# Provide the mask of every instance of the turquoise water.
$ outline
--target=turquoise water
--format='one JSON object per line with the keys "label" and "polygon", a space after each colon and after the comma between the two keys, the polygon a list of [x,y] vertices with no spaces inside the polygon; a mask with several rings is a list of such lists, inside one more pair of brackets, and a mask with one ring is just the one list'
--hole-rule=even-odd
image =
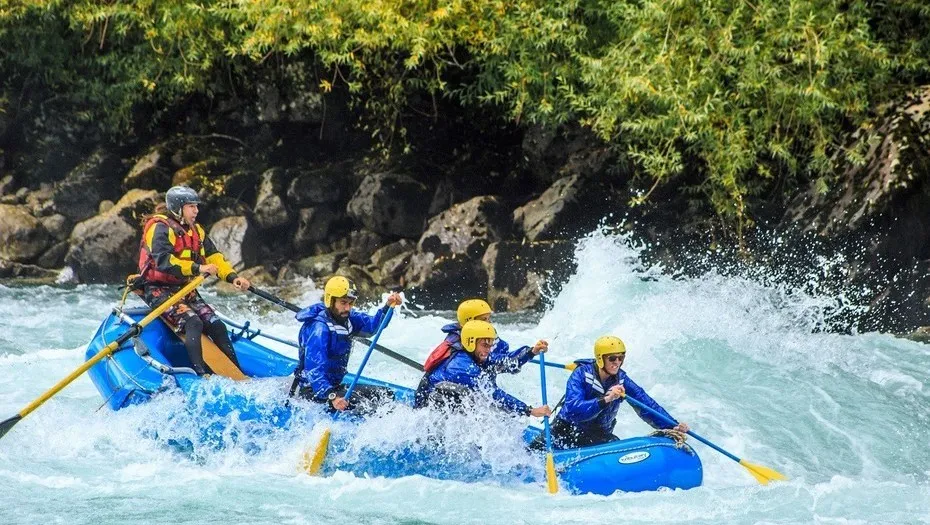
{"label": "turquoise water", "polygon": [[[628,344],[627,373],[679,419],[689,422],[695,431],[746,460],[780,470],[791,480],[762,487],[740,465],[694,441],[705,467],[704,486],[690,490],[592,496],[548,495],[543,484],[507,483],[503,477],[472,485],[417,476],[386,480],[343,473],[324,478],[310,478],[298,468],[304,448],[317,440],[323,428],[297,424],[290,432],[256,436],[258,447],[237,446],[181,452],[150,435],[195,433],[182,419],[166,423],[182,401],[171,394],[148,405],[111,413],[87,377],[81,377],[21,422],[0,441],[0,502],[4,523],[596,523],[621,520],[627,523],[930,523],[930,452],[925,435],[930,426],[930,347],[882,334],[839,335],[813,332],[836,299],[812,296],[775,285],[713,274],[677,281],[641,264],[638,251],[622,238],[596,233],[583,242],[576,255],[579,269],[542,318],[510,318],[500,329],[510,344],[526,344],[542,337],[550,339],[552,362],[586,357],[596,336],[618,334]],[[13,288],[0,286],[0,418],[12,416],[82,362],[86,343],[120,295],[113,287]],[[368,445],[389,450],[429,427],[456,438],[463,448],[478,447],[484,459],[506,469],[533,461],[520,447],[518,433],[523,423],[491,421],[478,417],[442,422],[397,410],[359,428],[347,455]],[[421,362],[440,338],[447,315],[396,318],[380,342]],[[207,290],[208,299],[234,319],[248,319],[280,337],[295,339],[298,326],[288,314],[271,309],[257,297],[216,295]],[[365,374],[413,387],[417,373],[375,353]],[[501,386],[530,403],[539,403],[538,371],[534,366],[520,375],[503,377]],[[260,399],[273,400],[283,396],[290,381],[266,380],[243,386]],[[625,407],[614,431],[622,437],[647,433],[650,429]],[[547,375],[550,399],[561,397],[567,375],[552,369]],[[317,293],[308,283],[302,302],[310,302]],[[358,365],[362,352],[357,350],[350,368]]]}

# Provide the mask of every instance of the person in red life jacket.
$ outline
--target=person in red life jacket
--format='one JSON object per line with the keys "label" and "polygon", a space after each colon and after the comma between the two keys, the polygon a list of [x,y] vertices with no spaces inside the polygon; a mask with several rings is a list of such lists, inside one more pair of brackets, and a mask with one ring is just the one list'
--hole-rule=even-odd
{"label": "person in red life jacket", "polygon": [[299,386],[298,396],[319,403],[326,403],[332,411],[344,411],[348,409],[360,414],[372,412],[380,406],[394,399],[393,391],[389,388],[357,383],[350,400],[344,398],[348,386],[342,382],[348,372],[347,368],[354,336],[369,336],[375,333],[389,308],[401,304],[402,300],[398,293],[390,293],[385,305],[373,316],[353,309],[357,296],[355,286],[344,276],[335,276],[328,280],[324,287],[323,300],[296,313],[296,320],[303,322],[299,335],[299,363],[295,375],[295,387]]}
{"label": "person in red life jacket", "polygon": [[462,408],[462,397],[473,392],[479,392],[490,396],[497,406],[507,412],[528,416],[541,417],[552,413],[547,405],[532,407],[499,388],[496,383],[497,368],[489,362],[493,344],[497,337],[496,329],[488,321],[472,320],[465,323],[461,330],[461,350],[455,350],[427,376],[428,385],[425,393],[430,405],[450,405],[456,408]]}
{"label": "person in red life jacket", "polygon": [[[166,194],[165,205],[157,207],[154,214],[144,218],[143,234],[140,246],[139,269],[143,283],[143,300],[154,309],[199,274],[217,275],[242,291],[248,290],[250,283],[248,279],[238,276],[230,264],[206,235],[204,230],[196,221],[201,201],[195,191],[186,186],[173,186]],[[239,364],[225,325],[195,289],[188,296],[165,311],[162,316],[180,333],[184,333],[184,342],[194,370],[201,375],[211,373],[202,356],[201,334],[207,334],[238,368]]]}
{"label": "person in red life jacket", "polygon": [[[568,379],[563,409],[556,416],[551,428],[552,446],[560,449],[584,447],[615,441],[620,439],[612,433],[616,422],[616,415],[626,395],[675,421],[670,414],[654,400],[621,369],[627,351],[622,340],[614,336],[604,336],[597,339],[594,346],[594,359],[585,359],[576,361],[577,366]],[[671,429],[685,433],[690,429],[686,423],[676,423],[673,427],[646,412],[634,408],[641,419],[655,429]],[[541,435],[530,446],[535,449],[545,449],[545,437]]]}
{"label": "person in red life jacket", "polygon": [[[457,323],[451,323],[443,326],[441,330],[446,334],[445,338],[430,354],[424,364],[424,375],[417,388],[414,399],[414,408],[421,408],[425,404],[428,385],[428,376],[437,366],[451,355],[453,351],[462,350],[460,331],[463,325],[470,320],[478,320],[490,322],[492,311],[489,304],[485,301],[480,299],[470,299],[462,302],[457,309]],[[494,369],[496,373],[504,373],[515,374],[520,372],[522,366],[548,348],[548,341],[540,340],[533,346],[522,346],[511,352],[509,343],[499,338],[494,341],[488,360],[488,366]]]}

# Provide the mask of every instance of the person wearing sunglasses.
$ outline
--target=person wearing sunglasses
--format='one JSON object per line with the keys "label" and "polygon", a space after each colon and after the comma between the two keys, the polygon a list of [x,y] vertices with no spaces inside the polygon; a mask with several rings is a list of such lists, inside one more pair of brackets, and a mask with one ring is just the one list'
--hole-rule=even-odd
{"label": "person wearing sunglasses", "polygon": [[[553,446],[560,449],[584,447],[605,443],[620,439],[611,432],[616,423],[616,415],[625,396],[629,396],[675,421],[672,417],[621,369],[627,351],[622,340],[614,336],[603,336],[596,340],[594,346],[594,359],[585,359],[576,361],[577,366],[568,379],[563,407],[554,420],[551,430]],[[685,433],[690,429],[686,423],[678,423],[674,426],[670,426],[647,413],[636,411],[640,418],[656,429],[673,429]],[[544,446],[544,442],[534,443],[533,448]]]}

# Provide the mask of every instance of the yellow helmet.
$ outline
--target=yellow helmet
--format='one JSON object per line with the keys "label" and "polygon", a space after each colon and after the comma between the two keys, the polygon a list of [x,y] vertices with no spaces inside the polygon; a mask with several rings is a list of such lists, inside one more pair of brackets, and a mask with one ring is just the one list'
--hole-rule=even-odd
{"label": "yellow helmet", "polygon": [[357,298],[357,292],[353,283],[345,277],[341,276],[334,276],[328,280],[324,287],[324,305],[328,308],[332,306],[332,301],[337,298],[341,298],[345,297],[354,300]]}
{"label": "yellow helmet", "polygon": [[613,336],[602,336],[595,341],[594,348],[594,354],[596,363],[599,368],[604,368],[604,361],[603,356],[613,354],[625,354],[626,350],[624,342],[620,338]]}
{"label": "yellow helmet", "polygon": [[458,307],[457,312],[457,319],[461,327],[462,326],[469,321],[474,319],[479,316],[492,313],[492,311],[489,305],[486,301],[479,299],[471,299],[463,301]]}
{"label": "yellow helmet", "polygon": [[476,348],[478,339],[488,338],[493,340],[497,338],[497,333],[495,328],[489,322],[477,320],[472,320],[465,323],[461,331],[461,342],[466,351],[470,352],[474,352]]}

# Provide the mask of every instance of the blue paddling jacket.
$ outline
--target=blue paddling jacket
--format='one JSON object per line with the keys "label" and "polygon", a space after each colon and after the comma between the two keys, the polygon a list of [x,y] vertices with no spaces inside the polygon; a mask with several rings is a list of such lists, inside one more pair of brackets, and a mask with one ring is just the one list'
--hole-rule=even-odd
{"label": "blue paddling jacket", "polygon": [[295,315],[296,319],[303,322],[299,335],[302,368],[298,376],[300,387],[310,387],[316,400],[326,402],[328,394],[340,384],[346,374],[352,344],[351,337],[358,335],[369,336],[376,332],[386,312],[384,307],[373,316],[352,309],[345,325],[334,320],[325,305],[321,302],[303,309]]}
{"label": "blue paddling jacket", "polygon": [[[505,373],[514,374],[519,373],[521,367],[532,359],[533,355],[530,346],[522,346],[511,352],[508,342],[498,338],[494,343],[487,361],[487,366],[493,367],[496,373]],[[461,342],[461,326],[457,323],[451,323],[442,327],[442,331],[447,334],[445,340],[450,346],[453,351],[459,350],[464,351]]]}
{"label": "blue paddling jacket", "polygon": [[506,411],[525,415],[529,415],[530,406],[518,399],[503,391],[496,383],[497,372],[494,365],[490,364],[490,359],[481,364],[477,363],[470,353],[464,350],[453,350],[452,355],[440,364],[427,376],[428,386],[425,394],[431,392],[439,382],[448,382],[463,385],[472,390],[490,393],[492,398],[500,407]]}
{"label": "blue paddling jacket", "polygon": [[[677,421],[641,388],[627,376],[626,372],[621,369],[616,376],[612,376],[601,383],[594,358],[575,361],[578,365],[571,374],[567,382],[564,405],[556,418],[579,427],[599,427],[606,433],[612,432],[620,405],[623,403],[623,397],[608,403],[604,401],[603,397],[607,390],[615,385],[623,385],[627,395],[662,414],[672,421]],[[655,417],[634,407],[639,417],[655,429],[673,428],[674,425],[669,425]]]}

